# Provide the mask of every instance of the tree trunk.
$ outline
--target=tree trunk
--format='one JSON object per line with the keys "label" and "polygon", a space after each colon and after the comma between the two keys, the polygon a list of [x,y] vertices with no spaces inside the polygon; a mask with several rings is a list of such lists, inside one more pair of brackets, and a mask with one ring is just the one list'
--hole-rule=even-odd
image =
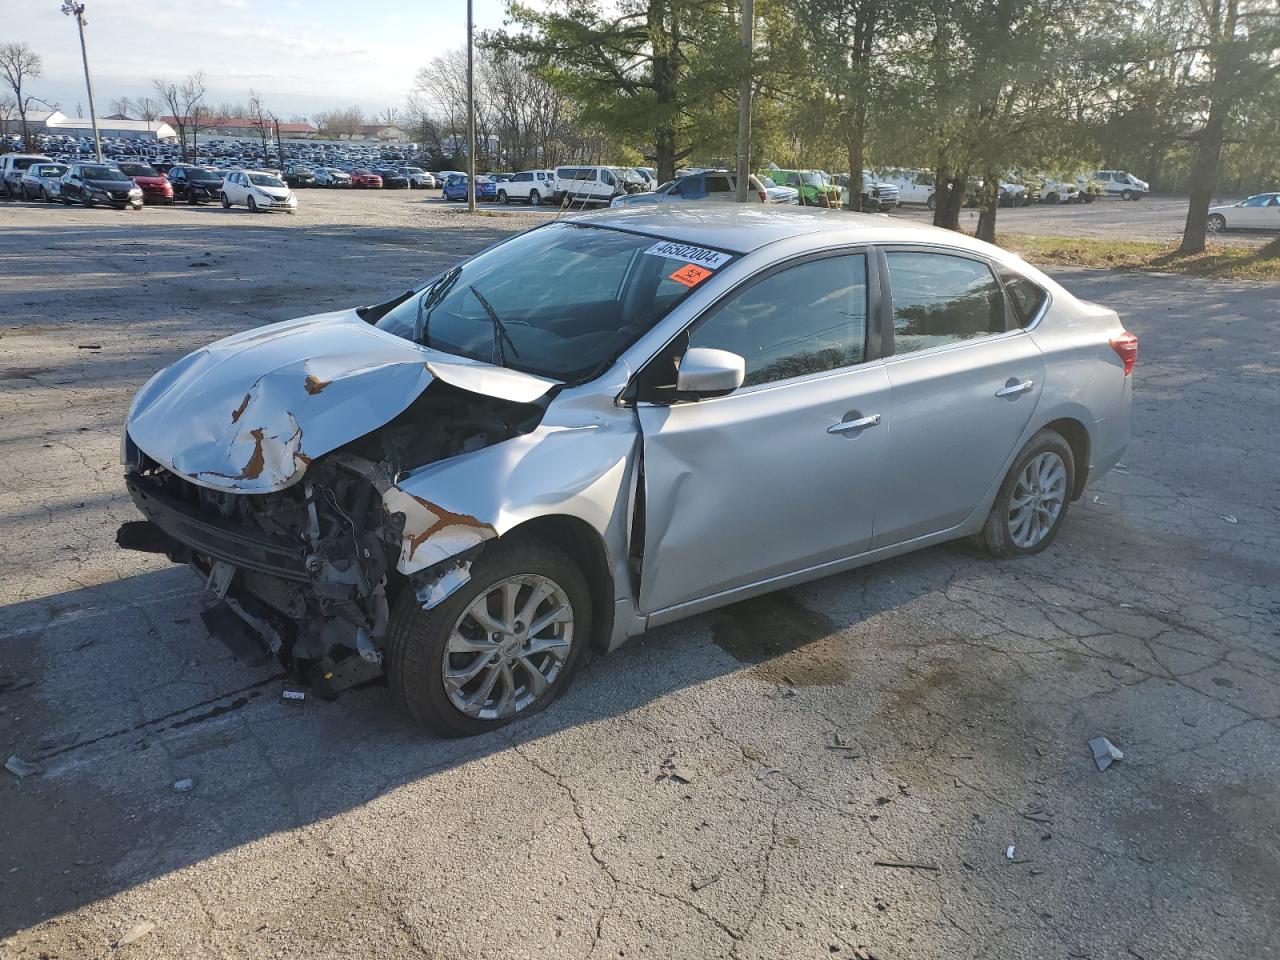
{"label": "tree trunk", "polygon": [[933,225],[959,232],[960,213],[964,203],[967,178],[967,170],[944,169],[940,165],[935,196],[936,200]]}
{"label": "tree trunk", "polygon": [[1225,0],[1225,8],[1218,2],[1213,3],[1211,28],[1215,43],[1209,51],[1211,68],[1209,113],[1204,127],[1197,138],[1197,153],[1193,169],[1188,211],[1179,252],[1187,255],[1205,251],[1208,211],[1219,177],[1221,153],[1231,96],[1226,88],[1239,67],[1229,48],[1235,38],[1239,7],[1238,0]]}
{"label": "tree trunk", "polygon": [[984,174],[984,183],[981,207],[976,234],[978,239],[991,243],[995,243],[997,213],[999,201],[999,171],[988,169]]}
{"label": "tree trunk", "polygon": [[[676,156],[677,71],[679,59],[677,27],[666,0],[650,0],[648,12],[648,27],[652,52],[652,81],[657,110],[657,120],[655,130],[655,158],[658,181],[662,183],[675,178]],[[673,18],[668,26],[667,17]]]}

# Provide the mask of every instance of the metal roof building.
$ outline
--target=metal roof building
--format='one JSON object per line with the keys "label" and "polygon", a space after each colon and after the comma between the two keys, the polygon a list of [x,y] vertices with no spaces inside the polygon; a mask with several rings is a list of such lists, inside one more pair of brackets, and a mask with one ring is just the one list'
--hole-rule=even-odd
{"label": "metal roof building", "polygon": [[[98,122],[99,134],[104,137],[149,140],[173,138],[178,135],[173,127],[163,121],[127,120],[100,118]],[[69,117],[59,111],[46,112],[29,112],[27,116],[28,125],[33,133],[39,133],[74,136],[92,136],[93,130],[90,118],[78,117]]]}

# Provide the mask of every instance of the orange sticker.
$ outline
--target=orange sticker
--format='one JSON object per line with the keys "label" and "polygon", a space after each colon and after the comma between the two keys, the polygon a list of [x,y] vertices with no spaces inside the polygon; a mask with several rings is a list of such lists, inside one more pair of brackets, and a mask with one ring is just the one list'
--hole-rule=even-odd
{"label": "orange sticker", "polygon": [[669,275],[669,279],[673,280],[686,286],[692,288],[705,279],[712,275],[712,271],[693,264],[687,264]]}

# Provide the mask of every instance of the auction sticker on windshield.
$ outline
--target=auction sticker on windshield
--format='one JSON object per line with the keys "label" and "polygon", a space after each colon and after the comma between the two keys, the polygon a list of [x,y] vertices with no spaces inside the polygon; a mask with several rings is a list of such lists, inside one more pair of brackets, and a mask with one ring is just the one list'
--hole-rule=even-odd
{"label": "auction sticker on windshield", "polygon": [[695,264],[687,264],[669,275],[669,279],[691,288],[712,275],[711,271]]}
{"label": "auction sticker on windshield", "polygon": [[705,248],[671,241],[664,241],[655,244],[644,251],[645,254],[686,261],[709,270],[714,270],[732,259],[732,255]]}

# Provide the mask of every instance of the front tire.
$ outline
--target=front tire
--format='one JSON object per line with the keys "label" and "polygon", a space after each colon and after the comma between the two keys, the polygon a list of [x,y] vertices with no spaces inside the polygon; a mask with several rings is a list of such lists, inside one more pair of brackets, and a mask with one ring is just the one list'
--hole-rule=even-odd
{"label": "front tire", "polygon": [[498,203],[502,205],[507,205],[509,201],[508,193],[504,190],[499,190],[497,194]]}
{"label": "front tire", "polygon": [[247,200],[247,207],[250,213],[258,213],[258,206],[254,197],[250,196]]}
{"label": "front tire", "polygon": [[553,702],[568,687],[585,654],[591,627],[591,597],[585,578],[573,560],[556,546],[532,540],[490,543],[472,567],[472,579],[435,608],[423,611],[412,591],[404,590],[393,608],[388,634],[386,672],[395,698],[419,728],[447,737],[479,735],[534,713]]}
{"label": "front tire", "polygon": [[1133,192],[1127,189],[1122,191],[1120,196],[1122,201],[1129,201],[1133,199]]}
{"label": "front tire", "polygon": [[1226,229],[1227,225],[1225,217],[1220,214],[1213,214],[1208,217],[1206,224],[1208,230],[1212,233],[1217,234],[1222,232]]}
{"label": "front tire", "polygon": [[926,208],[930,211],[936,210],[937,200],[936,195],[930,195],[927,199],[926,204]]}
{"label": "front tire", "polygon": [[1055,538],[1066,516],[1075,481],[1075,464],[1071,447],[1061,435],[1051,430],[1042,429],[1030,439],[1019,454],[1001,486],[982,530],[975,538],[980,547],[995,558],[1013,558],[1031,556],[1044,550]]}

